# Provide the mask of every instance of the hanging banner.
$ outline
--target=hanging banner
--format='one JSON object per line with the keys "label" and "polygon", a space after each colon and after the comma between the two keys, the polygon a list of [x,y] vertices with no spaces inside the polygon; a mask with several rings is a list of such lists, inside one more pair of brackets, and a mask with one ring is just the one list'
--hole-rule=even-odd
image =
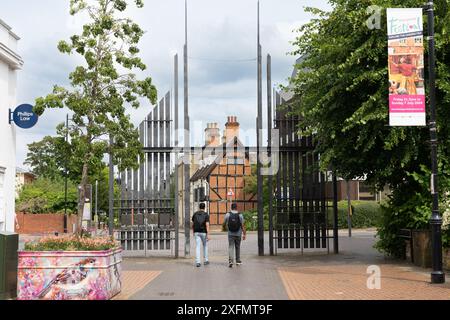
{"label": "hanging banner", "polygon": [[390,126],[426,126],[425,88],[424,83],[424,57],[423,34],[423,12],[421,8],[396,9],[387,9],[388,43],[389,65],[389,104]]}

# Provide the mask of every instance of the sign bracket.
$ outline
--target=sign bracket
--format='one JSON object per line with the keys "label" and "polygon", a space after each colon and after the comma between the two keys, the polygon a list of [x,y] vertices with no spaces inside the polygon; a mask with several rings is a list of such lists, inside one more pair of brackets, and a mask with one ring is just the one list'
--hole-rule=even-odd
{"label": "sign bracket", "polygon": [[11,108],[7,109],[9,110],[8,115],[8,122],[10,125],[13,121],[13,110],[12,112]]}

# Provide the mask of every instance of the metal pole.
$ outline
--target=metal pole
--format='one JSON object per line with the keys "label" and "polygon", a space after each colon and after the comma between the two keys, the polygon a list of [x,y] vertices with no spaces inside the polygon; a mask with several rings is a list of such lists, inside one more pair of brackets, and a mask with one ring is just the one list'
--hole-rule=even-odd
{"label": "metal pole", "polygon": [[98,180],[96,180],[95,185],[95,215],[97,218],[97,222],[98,220]]}
{"label": "metal pole", "polygon": [[346,184],[347,202],[348,208],[347,215],[348,233],[349,237],[352,237],[352,211],[350,189],[350,180],[346,180]]}
{"label": "metal pole", "polygon": [[185,0],[185,34],[184,57],[184,143],[185,147],[184,154],[184,202],[185,226],[185,256],[188,257],[190,256],[190,133],[189,135],[190,127],[189,119],[188,96],[188,33],[187,29],[188,25],[187,0]]}
{"label": "metal pole", "polygon": [[[179,154],[175,152],[175,224],[174,222],[175,230],[175,258],[179,258],[179,181],[178,177],[179,173],[178,158]],[[174,58],[174,112],[175,142],[174,140],[175,147],[178,147],[179,139],[179,115],[178,106],[179,98],[178,67],[178,54],[176,54]]]}
{"label": "metal pole", "polygon": [[[65,161],[65,168],[64,173],[65,179],[64,177],[65,183],[65,196],[64,215],[64,233],[68,233],[68,226],[67,207],[68,185],[68,177],[67,160],[67,156],[66,154]],[[68,143],[68,130],[69,116],[67,113],[66,118],[66,130],[65,141],[67,145]]]}
{"label": "metal pole", "polygon": [[431,159],[432,165],[431,183],[432,205],[432,216],[430,220],[432,243],[432,266],[433,270],[431,274],[431,282],[435,284],[445,283],[445,273],[443,272],[442,253],[442,237],[441,233],[442,219],[439,210],[438,177],[437,144],[438,144],[436,117],[436,99],[435,66],[436,62],[435,60],[434,19],[434,5],[433,1],[429,1],[426,9],[428,17],[428,41],[429,51],[428,55],[429,63],[429,88],[430,114],[429,126],[430,130]]}
{"label": "metal pole", "polygon": [[334,172],[333,173],[333,212],[334,216],[333,233],[333,244],[334,252],[335,254],[339,254],[339,237],[338,233],[339,229],[338,222],[338,196],[337,191],[338,193],[337,184],[337,175],[336,171]]}
{"label": "metal pole", "polygon": [[112,150],[113,143],[114,143],[112,134],[111,136],[110,134],[109,156],[109,235],[113,237],[114,219],[114,213],[113,209],[114,201],[114,168]]}
{"label": "metal pole", "polygon": [[273,166],[274,164],[272,160],[272,106],[272,82],[271,73],[272,71],[271,56],[269,53],[267,56],[267,84],[268,122],[268,155],[271,160],[271,170],[269,174],[268,180],[269,198],[269,247],[270,255],[272,256],[274,255],[273,240],[273,180]]}
{"label": "metal pole", "polygon": [[262,139],[261,135],[262,125],[262,52],[260,42],[260,3],[258,0],[257,15],[257,53],[258,57],[257,70],[257,91],[258,99],[257,103],[258,107],[257,132],[257,181],[258,217],[258,252],[259,256],[264,256],[264,218],[263,191],[263,178],[261,174],[261,154]]}

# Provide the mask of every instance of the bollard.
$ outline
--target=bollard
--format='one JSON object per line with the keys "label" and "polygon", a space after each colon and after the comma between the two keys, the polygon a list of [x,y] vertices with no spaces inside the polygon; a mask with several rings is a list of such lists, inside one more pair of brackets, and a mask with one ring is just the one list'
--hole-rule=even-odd
{"label": "bollard", "polygon": [[19,237],[18,234],[9,232],[0,232],[0,300],[14,299],[17,295],[17,280],[18,258],[18,242]]}

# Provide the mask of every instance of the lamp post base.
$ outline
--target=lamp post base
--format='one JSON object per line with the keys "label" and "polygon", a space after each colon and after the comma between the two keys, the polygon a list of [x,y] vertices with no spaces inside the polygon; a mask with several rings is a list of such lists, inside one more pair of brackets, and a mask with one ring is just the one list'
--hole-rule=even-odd
{"label": "lamp post base", "polygon": [[434,284],[440,284],[445,283],[445,273],[441,271],[433,271],[431,274],[431,283]]}

